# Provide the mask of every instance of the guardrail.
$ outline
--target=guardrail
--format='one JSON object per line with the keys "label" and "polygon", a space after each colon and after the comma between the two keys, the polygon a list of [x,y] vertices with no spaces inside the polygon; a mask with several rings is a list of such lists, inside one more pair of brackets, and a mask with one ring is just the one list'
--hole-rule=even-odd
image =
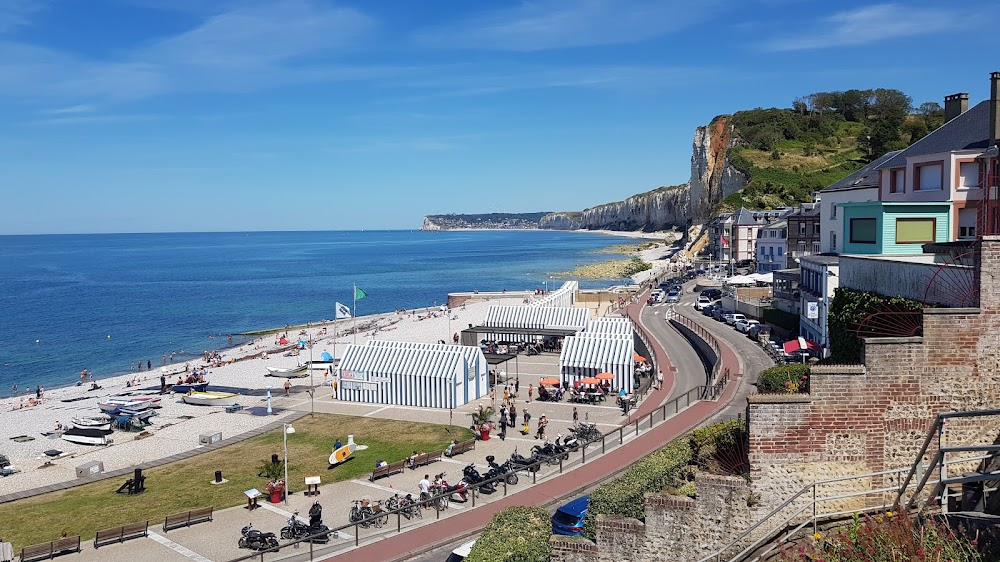
{"label": "guardrail", "polygon": [[[661,424],[701,400],[715,400],[720,396],[728,379],[728,370],[715,385],[694,387],[685,393],[663,404],[657,409],[609,432],[602,433],[601,437],[581,446],[575,451],[569,452],[567,458],[559,460],[558,469],[539,476],[542,467],[549,464],[544,460],[523,467],[516,472],[530,471],[533,484],[556,476],[577,463],[584,464],[588,461],[588,448],[590,460],[623,445],[626,439],[631,439]],[[405,507],[394,510],[384,510],[378,515],[332,528],[325,532],[295,540],[275,548],[256,552],[230,561],[237,562],[256,560],[265,561],[265,554],[272,554],[289,547],[298,548],[303,543],[308,543],[310,561],[315,559],[314,543],[310,541],[329,533],[335,536],[337,532],[353,528],[355,548],[361,545],[360,529],[373,525],[376,519],[395,515],[397,520],[396,532],[402,532]],[[476,506],[476,499],[481,488],[491,484],[498,490],[502,483],[504,497],[508,495],[509,487],[503,474],[475,485],[467,486],[472,507]],[[435,504],[437,500],[451,496],[452,491],[417,501]],[[417,527],[418,523],[407,518],[408,527]],[[435,509],[436,520],[441,518],[441,510]],[[328,552],[320,556],[329,557]]]}

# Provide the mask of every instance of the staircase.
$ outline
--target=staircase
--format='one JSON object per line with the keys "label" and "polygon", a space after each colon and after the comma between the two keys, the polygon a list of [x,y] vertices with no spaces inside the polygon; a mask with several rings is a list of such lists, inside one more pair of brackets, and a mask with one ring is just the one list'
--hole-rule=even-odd
{"label": "staircase", "polygon": [[[879,472],[813,482],[803,488],[711,555],[703,558],[698,562],[756,562],[767,559],[782,543],[794,542],[819,531],[822,525],[858,514],[895,510],[938,511],[944,514],[983,515],[1000,515],[1000,494],[995,493],[1000,487],[1000,436],[990,445],[965,445],[949,443],[947,429],[949,420],[991,417],[1000,418],[1000,409],[938,414],[912,465]],[[956,466],[979,463],[978,471],[956,474]],[[928,452],[937,449],[929,463],[922,462]],[[897,485],[875,486],[875,482],[901,482]],[[845,487],[856,491],[844,492]]]}

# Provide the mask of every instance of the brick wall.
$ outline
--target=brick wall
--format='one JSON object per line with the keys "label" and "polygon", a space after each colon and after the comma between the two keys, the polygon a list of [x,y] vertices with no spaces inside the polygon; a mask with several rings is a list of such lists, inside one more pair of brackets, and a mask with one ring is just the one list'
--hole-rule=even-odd
{"label": "brick wall", "polygon": [[645,494],[645,522],[627,518],[598,517],[596,543],[575,538],[551,537],[552,562],[643,562],[653,560],[696,560],[711,553],[750,525],[752,520],[749,504],[750,488],[744,478],[721,476],[699,473],[696,478],[697,501],[686,497]]}
{"label": "brick wall", "polygon": [[[1000,262],[1000,237],[985,238],[976,277],[982,284],[979,309],[939,308],[925,310],[923,337],[866,339],[863,352],[863,366],[816,366],[811,370],[810,394],[792,397],[753,395],[749,398],[748,418],[750,438],[751,479],[755,490],[768,490],[763,496],[765,506],[776,505],[809,482],[911,465],[935,417],[939,412],[1000,408]],[[987,418],[949,423],[946,432],[950,443],[992,443],[1000,430],[1000,420]],[[893,485],[896,478],[875,478],[869,483],[850,482],[850,487]]]}

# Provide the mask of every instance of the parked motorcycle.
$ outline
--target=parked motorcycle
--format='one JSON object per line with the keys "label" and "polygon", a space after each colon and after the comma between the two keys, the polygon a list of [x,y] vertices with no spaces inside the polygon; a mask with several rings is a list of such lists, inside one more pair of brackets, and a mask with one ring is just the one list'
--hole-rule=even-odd
{"label": "parked motorcycle", "polygon": [[[465,481],[474,487],[482,483],[487,479],[480,474],[476,469],[474,464],[470,464],[463,471]],[[486,494],[493,494],[496,490],[494,483],[491,482],[478,486],[479,491]]]}
{"label": "parked motorcycle", "polygon": [[545,462],[551,465],[558,464],[561,459],[563,460],[568,459],[569,454],[562,445],[557,445],[547,440],[543,445],[536,445],[532,447],[533,454],[545,459]]}
{"label": "parked motorcycle", "polygon": [[468,487],[467,483],[464,479],[460,481],[458,485],[450,486],[444,478],[447,473],[443,472],[436,475],[434,482],[443,492],[449,493],[449,501],[463,503],[468,501],[468,495],[470,491]]}
{"label": "parked motorcycle", "polygon": [[310,518],[309,525],[298,519],[298,512],[296,512],[289,518],[287,526],[280,529],[280,535],[282,539],[287,539],[296,540],[308,537],[309,542],[326,544],[330,539],[329,535],[330,533],[328,526],[322,524],[322,507],[317,501],[313,505],[310,509]]}
{"label": "parked motorcycle", "polygon": [[515,448],[508,462],[517,470],[527,470],[531,472],[536,472],[540,467],[539,463],[546,460],[534,454],[530,457],[525,457],[519,454]]}
{"label": "parked motorcycle", "polygon": [[263,532],[253,529],[252,523],[241,529],[242,536],[238,542],[239,548],[248,548],[252,550],[259,551],[277,548],[279,543],[274,533],[268,532]]}
{"label": "parked motorcycle", "polygon": [[486,479],[491,479],[502,476],[504,481],[509,485],[515,485],[518,481],[518,476],[515,468],[510,461],[507,461],[502,465],[495,463],[495,456],[489,454],[486,458],[491,470],[485,475]]}

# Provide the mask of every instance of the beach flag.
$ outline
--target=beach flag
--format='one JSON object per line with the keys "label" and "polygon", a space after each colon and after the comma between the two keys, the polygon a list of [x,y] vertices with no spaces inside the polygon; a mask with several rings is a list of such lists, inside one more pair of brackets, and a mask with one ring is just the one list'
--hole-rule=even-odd
{"label": "beach flag", "polygon": [[343,304],[336,302],[335,305],[336,314],[335,318],[338,319],[351,318],[352,316],[350,308]]}
{"label": "beach flag", "polygon": [[728,247],[729,245],[729,244],[725,236],[722,236],[721,238],[721,242],[724,247]]}
{"label": "beach flag", "polygon": [[357,300],[362,299],[368,296],[366,292],[362,289],[356,286],[354,287],[355,293],[354,297],[356,301]]}

